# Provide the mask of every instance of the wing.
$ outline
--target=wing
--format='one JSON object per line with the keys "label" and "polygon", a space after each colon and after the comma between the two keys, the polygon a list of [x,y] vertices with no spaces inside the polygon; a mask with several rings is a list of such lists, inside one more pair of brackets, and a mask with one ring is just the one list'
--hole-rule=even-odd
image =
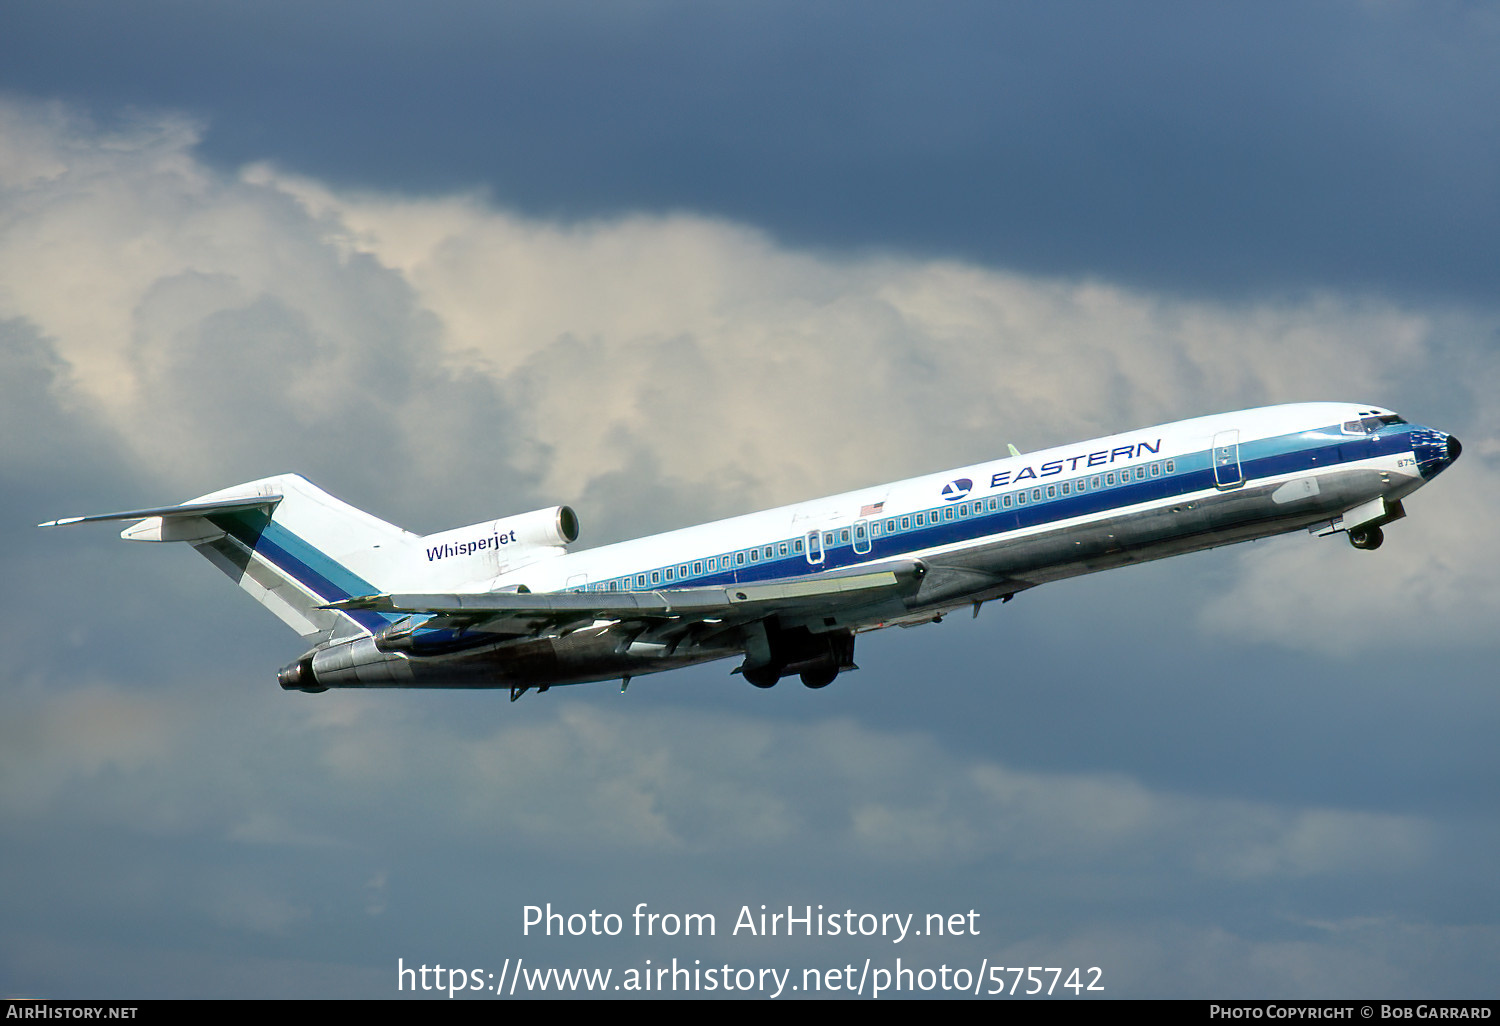
{"label": "wing", "polygon": [[431,617],[411,626],[426,630],[477,631],[508,636],[557,636],[602,622],[650,629],[654,637],[679,636],[693,631],[717,633],[774,615],[786,620],[816,617],[843,618],[868,609],[872,614],[890,603],[904,611],[901,599],[915,592],[928,568],[919,560],[903,560],[811,576],[718,587],[700,587],[639,592],[598,592],[414,594],[382,594],[345,599],[323,607],[342,611],[363,610]]}

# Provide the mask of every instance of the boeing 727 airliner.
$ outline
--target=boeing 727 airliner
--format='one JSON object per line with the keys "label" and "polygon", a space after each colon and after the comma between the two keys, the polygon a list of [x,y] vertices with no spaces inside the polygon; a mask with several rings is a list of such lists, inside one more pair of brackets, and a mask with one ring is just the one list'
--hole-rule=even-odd
{"label": "boeing 727 airliner", "polygon": [[96,521],[138,521],[121,533],[126,540],[189,543],[302,636],[309,650],[279,672],[282,688],[310,692],[343,687],[509,688],[512,701],[531,688],[620,679],[724,658],[741,657],[737,672],[760,688],[793,674],[818,689],[852,666],[856,634],[882,627],[923,623],[1046,583],[1123,565],[1296,530],[1345,534],[1356,548],[1376,549],[1385,524],[1404,516],[1403,499],[1459,458],[1459,439],[1373,406],[1308,402],[1208,416],[1053,448],[589,550],[568,552],[580,529],[574,511],[561,505],[427,536],[415,535],[341,502],[294,474],[234,486],[178,505],[58,520],[41,527]]}

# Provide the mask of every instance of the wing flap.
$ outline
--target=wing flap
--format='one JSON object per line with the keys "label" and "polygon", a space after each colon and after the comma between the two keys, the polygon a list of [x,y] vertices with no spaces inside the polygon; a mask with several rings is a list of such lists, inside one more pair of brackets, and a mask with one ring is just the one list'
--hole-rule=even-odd
{"label": "wing flap", "polygon": [[675,619],[684,623],[711,621],[746,622],[775,614],[793,614],[866,605],[916,588],[927,569],[920,561],[909,560],[804,578],[795,578],[717,587],[702,587],[639,592],[613,592],[382,594],[345,599],[323,607],[342,611],[369,610],[385,613],[426,614],[435,618],[422,626],[446,628],[474,628],[497,633],[540,632],[589,617],[601,620],[658,622]]}

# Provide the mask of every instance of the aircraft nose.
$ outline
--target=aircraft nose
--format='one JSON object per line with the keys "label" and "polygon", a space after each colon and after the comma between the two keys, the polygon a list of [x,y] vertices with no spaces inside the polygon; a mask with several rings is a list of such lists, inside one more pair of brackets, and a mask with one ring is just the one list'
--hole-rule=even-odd
{"label": "aircraft nose", "polygon": [[1439,473],[1457,460],[1462,451],[1462,445],[1456,436],[1432,428],[1419,428],[1412,433],[1413,452],[1416,457],[1419,471],[1424,479],[1429,479]]}

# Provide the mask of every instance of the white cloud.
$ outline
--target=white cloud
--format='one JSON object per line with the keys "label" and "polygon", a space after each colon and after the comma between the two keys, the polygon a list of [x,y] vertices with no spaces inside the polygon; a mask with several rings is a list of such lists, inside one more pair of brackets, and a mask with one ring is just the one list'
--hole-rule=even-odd
{"label": "white cloud", "polygon": [[582,501],[587,541],[762,506],[988,457],[1012,440],[1026,447],[1235,406],[1313,398],[1384,399],[1405,377],[1424,371],[1433,317],[1372,300],[1331,297],[1234,307],[1141,294],[1099,282],[1049,280],[948,262],[813,254],[784,248],[753,229],[688,214],[566,224],[527,220],[468,196],[420,199],[345,191],[261,165],[229,177],[195,159],[195,126],[175,117],[146,118],[107,137],[65,109],[6,102],[0,111],[0,316],[24,320],[67,361],[71,386],[126,439],[143,469],[177,492],[226,484],[225,476],[303,469],[337,490],[378,497],[400,481],[386,516],[430,510],[434,494],[474,517],[535,502]]}
{"label": "white cloud", "polygon": [[[1414,499],[1378,554],[1302,537],[1242,549],[1222,593],[1202,598],[1201,628],[1310,650],[1346,652],[1487,638],[1498,600],[1490,461],[1500,454],[1500,422],[1487,398],[1500,373],[1494,349],[1449,342],[1494,330],[1484,317],[1333,295],[1233,307],[939,261],[796,252],[747,227],[685,214],[563,224],[524,219],[469,196],[418,199],[351,192],[261,166],[228,176],[197,160],[195,126],[175,117],[144,118],[107,136],[63,108],[0,101],[0,465],[11,481],[96,477],[101,508],[179,498],[261,474],[296,469],[375,513],[426,531],[557,500],[580,504],[586,543],[986,458],[1013,441],[1025,447],[1238,406],[1321,397],[1393,402],[1417,379],[1460,412],[1405,410],[1463,434],[1467,457]],[[0,727],[0,805],[10,832],[66,817],[74,830],[185,839],[253,860],[289,848],[315,870],[306,882],[229,875],[197,885],[194,913],[235,931],[295,933],[321,905],[319,865],[351,863],[345,905],[390,918],[411,887],[410,837],[488,866],[497,854],[537,865],[631,857],[667,865],[852,865],[865,878],[937,865],[1061,874],[1077,886],[1104,865],[1149,896],[1182,879],[1224,889],[1430,873],[1446,849],[1431,819],[1372,811],[1195,796],[1121,774],[1040,772],[950,750],[932,738],[828,719],[796,723],[668,709],[650,715],[561,695],[508,708],[498,724],[453,726],[382,696],[328,694],[292,704],[267,683],[251,697],[216,680],[143,690],[70,680],[68,653],[37,645],[66,610],[118,595],[120,631],[154,621],[125,562],[91,572],[14,545],[5,566],[31,586],[3,636],[35,666],[13,677]],[[1303,954],[1230,937],[1204,964],[1251,958],[1280,980]],[[1195,928],[1188,942],[1162,941],[1154,967],[1212,939]],[[1336,979],[1363,979],[1373,961],[1326,963]],[[148,909],[169,886],[158,879],[122,905]]]}
{"label": "white cloud", "polygon": [[1482,639],[1500,604],[1500,543],[1490,526],[1500,422],[1486,398],[1500,377],[1500,357],[1490,345],[1454,346],[1453,339],[1494,335],[1492,319],[1334,296],[1235,307],[1142,294],[1100,282],[1051,280],[948,262],[798,253],[747,227],[684,214],[561,224],[524,219],[468,196],[417,199],[340,190],[263,165],[228,176],[196,160],[196,126],[176,116],[144,117],[107,135],[61,106],[0,101],[0,342],[16,398],[0,416],[20,437],[35,411],[88,426],[44,429],[44,443],[8,449],[14,469],[77,463],[61,444],[114,453],[142,480],[135,495],[100,497],[103,504],[174,500],[258,475],[296,469],[376,513],[424,532],[556,501],[581,507],[585,545],[989,457],[1011,440],[1026,447],[1236,406],[1315,398],[1386,400],[1414,381],[1450,375],[1438,393],[1472,418],[1453,424],[1442,409],[1410,412],[1466,434],[1467,458],[1408,504],[1412,518],[1391,528],[1387,547],[1371,555],[1303,538],[1245,549],[1226,591],[1203,599],[1200,625],[1216,633],[1333,653]]}

